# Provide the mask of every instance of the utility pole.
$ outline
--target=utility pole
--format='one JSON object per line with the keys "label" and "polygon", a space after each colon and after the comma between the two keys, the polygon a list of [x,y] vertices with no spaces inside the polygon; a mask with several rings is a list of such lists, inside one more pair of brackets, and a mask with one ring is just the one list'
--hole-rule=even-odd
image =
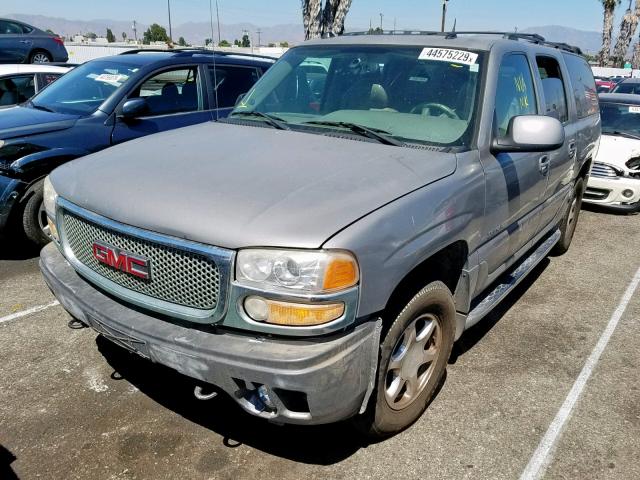
{"label": "utility pole", "polygon": [[220,20],[218,4],[218,0],[216,0],[216,14],[217,20],[218,40],[218,45],[220,44],[221,40],[220,24]]}
{"label": "utility pole", "polygon": [[394,28],[393,26],[394,33],[396,30],[396,20],[397,20],[395,16],[394,18]]}
{"label": "utility pole", "polygon": [[383,16],[385,16],[381,13],[379,14],[380,16],[380,29],[382,32],[383,28]]}
{"label": "utility pole", "polygon": [[261,33],[262,33],[260,29],[257,29],[256,34],[257,32],[258,38],[258,42],[257,47],[260,48],[261,44]]}
{"label": "utility pole", "polygon": [[136,20],[133,20],[132,29],[134,33],[135,42],[136,44],[138,43],[137,34],[137,27]]}
{"label": "utility pole", "polygon": [[169,38],[172,42],[173,41],[172,36],[171,16],[170,0],[167,0],[168,13],[169,27]]}
{"label": "utility pole", "polygon": [[446,16],[447,8],[447,4],[449,0],[443,0],[442,7],[442,17],[441,28],[441,32],[444,32],[445,30]]}

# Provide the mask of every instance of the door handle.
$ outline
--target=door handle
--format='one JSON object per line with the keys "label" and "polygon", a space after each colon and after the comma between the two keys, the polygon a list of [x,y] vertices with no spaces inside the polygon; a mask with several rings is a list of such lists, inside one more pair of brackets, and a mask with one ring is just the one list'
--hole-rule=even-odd
{"label": "door handle", "polygon": [[569,156],[572,158],[576,155],[577,151],[576,146],[576,142],[573,141],[569,143],[568,150]]}
{"label": "door handle", "polygon": [[549,172],[550,164],[550,159],[549,155],[543,155],[539,160],[539,168],[540,172],[543,176],[547,176]]}
{"label": "door handle", "polygon": [[20,40],[19,43],[27,44],[31,44],[33,42],[29,40]]}

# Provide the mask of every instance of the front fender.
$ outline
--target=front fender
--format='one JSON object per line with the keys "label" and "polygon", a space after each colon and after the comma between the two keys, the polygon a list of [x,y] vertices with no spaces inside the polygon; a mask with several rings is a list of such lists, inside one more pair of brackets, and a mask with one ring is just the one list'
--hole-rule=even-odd
{"label": "front fender", "polygon": [[87,150],[73,147],[65,147],[61,148],[55,148],[44,151],[33,153],[22,157],[14,161],[9,165],[9,169],[19,177],[30,180],[47,174],[55,168],[71,160],[92,153]]}

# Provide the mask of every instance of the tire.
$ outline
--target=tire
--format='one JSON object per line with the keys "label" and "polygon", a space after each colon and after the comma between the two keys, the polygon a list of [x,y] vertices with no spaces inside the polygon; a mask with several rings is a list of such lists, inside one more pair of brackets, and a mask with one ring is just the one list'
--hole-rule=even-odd
{"label": "tire", "polygon": [[[354,419],[357,428],[370,438],[383,438],[404,430],[421,416],[437,389],[444,373],[453,347],[455,328],[455,307],[452,294],[444,283],[436,281],[429,284],[417,293],[405,306],[387,331],[381,344],[377,383],[366,412]],[[413,381],[406,381],[404,377],[413,378]]]}
{"label": "tire", "polygon": [[584,180],[580,177],[576,182],[571,200],[559,225],[561,235],[560,239],[551,251],[551,255],[556,256],[560,256],[567,252],[571,244],[578,221],[582,203],[583,194],[585,189]]}
{"label": "tire", "polygon": [[46,215],[43,204],[43,181],[41,180],[34,184],[29,190],[23,201],[22,218],[22,225],[24,233],[28,240],[37,246],[42,247],[51,241],[51,239],[48,233],[48,229],[46,221]]}
{"label": "tire", "polygon": [[38,64],[45,63],[49,63],[52,61],[52,57],[49,53],[44,50],[35,50],[30,54],[29,59],[29,63],[33,64],[38,63]]}

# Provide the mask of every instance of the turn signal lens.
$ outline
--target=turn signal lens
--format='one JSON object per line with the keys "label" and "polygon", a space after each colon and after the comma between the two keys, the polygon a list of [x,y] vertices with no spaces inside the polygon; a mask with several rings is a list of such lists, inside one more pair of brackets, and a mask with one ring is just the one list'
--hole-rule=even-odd
{"label": "turn signal lens", "polygon": [[353,258],[346,256],[342,256],[333,259],[326,269],[323,285],[323,290],[328,291],[350,287],[358,283],[358,269]]}
{"label": "turn signal lens", "polygon": [[54,221],[49,217],[47,215],[47,220],[51,237],[57,242],[59,241],[59,237],[56,225]]}
{"label": "turn signal lens", "polygon": [[272,324],[287,326],[312,326],[319,325],[330,322],[339,318],[343,315],[345,310],[344,303],[326,304],[303,304],[275,301],[254,296],[247,298],[244,303],[245,310],[249,317],[256,321],[261,321]]}

